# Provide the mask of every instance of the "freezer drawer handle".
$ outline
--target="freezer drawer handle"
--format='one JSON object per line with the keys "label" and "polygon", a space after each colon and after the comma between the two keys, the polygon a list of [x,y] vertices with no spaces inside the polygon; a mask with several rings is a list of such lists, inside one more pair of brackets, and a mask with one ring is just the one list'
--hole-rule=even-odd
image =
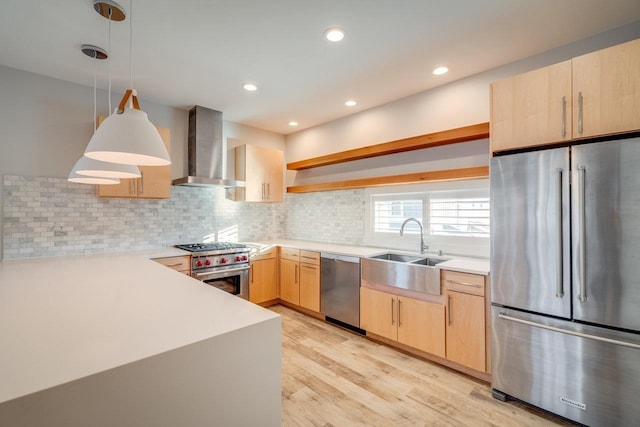
{"label": "freezer drawer handle", "polygon": [[459,281],[450,279],[447,279],[446,282],[451,284],[455,284],[463,286],[478,288],[482,288],[482,285],[466,282]]}
{"label": "freezer drawer handle", "polygon": [[557,238],[558,256],[557,267],[556,290],[556,298],[563,298],[564,294],[563,283],[563,267],[564,263],[563,256],[563,212],[562,208],[563,194],[563,171],[560,167],[557,171],[558,182],[557,213],[558,234]]}
{"label": "freezer drawer handle", "polygon": [[501,319],[523,324],[530,326],[553,331],[582,338],[618,345],[640,350],[640,345],[623,341],[601,337],[568,330],[521,319],[510,316],[504,313],[499,313],[498,316]]}

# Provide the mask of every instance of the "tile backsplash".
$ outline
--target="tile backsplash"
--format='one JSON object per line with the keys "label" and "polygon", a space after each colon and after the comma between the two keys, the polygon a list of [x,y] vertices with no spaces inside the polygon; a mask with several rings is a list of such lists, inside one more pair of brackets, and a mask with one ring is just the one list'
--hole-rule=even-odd
{"label": "tile backsplash", "polygon": [[64,178],[54,178],[5,175],[3,185],[3,234],[4,258],[8,259],[122,251],[165,247],[180,243],[201,241],[205,239],[222,240],[255,241],[283,238],[358,245],[362,243],[364,231],[365,198],[363,190],[349,190],[302,194],[287,194],[284,203],[269,204],[227,201],[224,188],[171,187],[171,198],[158,200],[97,198],[93,186],[70,183]]}

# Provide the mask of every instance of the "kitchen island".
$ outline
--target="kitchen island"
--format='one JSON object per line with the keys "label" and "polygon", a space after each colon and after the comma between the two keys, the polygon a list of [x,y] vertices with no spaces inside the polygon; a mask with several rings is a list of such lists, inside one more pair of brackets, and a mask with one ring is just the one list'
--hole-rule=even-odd
{"label": "kitchen island", "polygon": [[0,262],[0,425],[23,426],[131,426],[280,425],[281,391],[281,327],[279,315],[153,262],[148,258],[179,255],[174,249],[159,251],[62,257]]}

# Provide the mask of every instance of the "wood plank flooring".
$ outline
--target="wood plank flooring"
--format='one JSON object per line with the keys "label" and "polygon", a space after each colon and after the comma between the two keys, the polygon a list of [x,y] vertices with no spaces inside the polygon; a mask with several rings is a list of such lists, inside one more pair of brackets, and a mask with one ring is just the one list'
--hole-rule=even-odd
{"label": "wood plank flooring", "polygon": [[490,385],[434,363],[414,357],[279,305],[269,308],[282,316],[282,426],[289,426],[478,426],[547,426],[551,425],[572,426],[572,423],[518,402],[501,402],[492,398]]}

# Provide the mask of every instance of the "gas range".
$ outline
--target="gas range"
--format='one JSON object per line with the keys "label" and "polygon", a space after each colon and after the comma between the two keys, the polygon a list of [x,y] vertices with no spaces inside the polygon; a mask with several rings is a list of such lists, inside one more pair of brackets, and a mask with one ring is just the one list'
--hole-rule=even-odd
{"label": "gas range", "polygon": [[236,243],[222,242],[214,242],[210,243],[201,243],[177,245],[175,247],[191,252],[191,271],[193,277],[207,284],[245,299],[249,300],[249,283],[248,279],[250,267],[249,260],[251,250],[248,246]]}
{"label": "gas range", "polygon": [[192,253],[191,260],[192,273],[208,269],[221,269],[240,264],[249,264],[249,258],[250,248],[242,244],[227,242],[213,242],[209,243],[200,243],[175,245],[175,247]]}

